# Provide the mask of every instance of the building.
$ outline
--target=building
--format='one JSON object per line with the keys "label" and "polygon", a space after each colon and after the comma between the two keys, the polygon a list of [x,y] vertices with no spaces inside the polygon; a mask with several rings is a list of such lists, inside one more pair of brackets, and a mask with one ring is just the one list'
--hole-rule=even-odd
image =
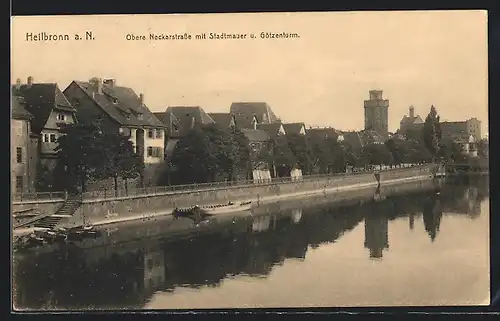
{"label": "building", "polygon": [[44,190],[50,190],[54,188],[54,183],[53,171],[57,162],[57,158],[55,149],[58,145],[57,140],[61,133],[62,125],[76,123],[76,110],[61,91],[56,83],[35,83],[33,77],[29,76],[25,85],[19,79],[12,89],[12,95],[22,97],[25,103],[25,108],[33,117],[30,122],[32,137],[32,144],[35,144],[37,152],[37,189]]}
{"label": "building", "polygon": [[287,135],[306,135],[307,132],[305,124],[301,122],[297,123],[291,123],[283,124],[283,127]]}
{"label": "building", "polygon": [[281,137],[285,137],[286,133],[284,127],[282,123],[261,123],[257,124],[257,129],[265,131],[269,136],[271,138],[275,139]]}
{"label": "building", "polygon": [[164,124],[153,114],[145,104],[143,94],[137,95],[133,89],[123,86],[118,86],[115,79],[104,79],[95,77],[86,82],[75,80],[64,90],[64,94],[76,109],[78,120],[84,122],[92,122],[98,120],[103,128],[110,131],[120,133],[129,137],[134,146],[136,153],[140,155],[146,166],[143,179],[143,183],[147,185],[154,185],[156,177],[164,160],[165,133],[166,129]]}
{"label": "building", "polygon": [[477,143],[481,138],[481,121],[475,118],[472,118],[465,121],[447,122],[448,121],[442,122],[440,124],[443,139],[450,139],[459,145],[464,153],[473,156],[477,156]]}
{"label": "building", "polygon": [[165,156],[167,159],[171,157],[178,141],[189,133],[190,130],[201,127],[206,125],[215,124],[215,121],[199,106],[169,106],[165,112],[155,113],[156,117],[164,124],[168,130],[165,142]]}
{"label": "building", "polygon": [[399,134],[401,135],[405,135],[408,129],[414,128],[416,126],[414,125],[419,125],[424,123],[420,115],[415,115],[415,109],[412,105],[409,108],[409,115],[404,115],[400,122]]}
{"label": "building", "polygon": [[257,129],[248,129],[244,128],[240,131],[248,138],[250,150],[252,171],[251,174],[253,180],[257,182],[271,179],[270,166],[267,155],[268,156],[271,152],[269,144],[270,137],[266,131]]}
{"label": "building", "polygon": [[36,169],[36,144],[34,150],[32,147],[30,122],[34,117],[25,108],[25,103],[23,98],[18,96],[12,96],[11,131],[11,190],[13,195],[31,193],[35,191]]}
{"label": "building", "polygon": [[233,102],[230,107],[230,113],[236,116],[243,116],[247,119],[251,119],[255,116],[259,124],[270,123],[281,123],[281,121],[275,114],[272,110],[270,106],[265,102]]}
{"label": "building", "polygon": [[253,130],[257,129],[257,124],[259,123],[257,117],[254,115],[237,114],[233,114],[234,120],[235,120],[236,128],[241,129],[253,129]]}
{"label": "building", "polygon": [[236,120],[234,115],[230,113],[208,113],[208,116],[212,119],[213,119],[215,123],[223,128],[232,128],[236,127]]}
{"label": "building", "polygon": [[377,132],[384,137],[388,137],[388,116],[389,100],[383,98],[383,90],[369,90],[370,99],[364,101],[365,117],[365,130],[373,130]]}
{"label": "building", "polygon": [[331,127],[311,127],[307,130],[307,134],[311,137],[318,138],[332,139],[337,141],[340,142],[344,141],[344,133]]}

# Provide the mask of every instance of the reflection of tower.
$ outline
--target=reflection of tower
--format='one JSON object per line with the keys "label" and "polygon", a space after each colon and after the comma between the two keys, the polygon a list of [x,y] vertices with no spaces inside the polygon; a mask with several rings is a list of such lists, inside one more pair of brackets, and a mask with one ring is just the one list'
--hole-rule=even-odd
{"label": "reflection of tower", "polygon": [[163,250],[159,249],[152,250],[144,249],[144,289],[153,289],[158,287],[164,283],[165,279],[165,265],[164,254]]}
{"label": "reflection of tower", "polygon": [[382,136],[386,137],[388,133],[388,116],[389,100],[383,98],[383,90],[369,90],[370,99],[364,101],[365,117],[365,130],[374,130]]}
{"label": "reflection of tower", "polygon": [[369,214],[365,219],[365,238],[364,247],[370,249],[370,258],[382,258],[383,254],[383,250],[389,248],[388,235],[388,217],[381,215]]}
{"label": "reflection of tower", "polygon": [[409,229],[412,230],[414,229],[414,226],[415,216],[412,212],[409,216]]}

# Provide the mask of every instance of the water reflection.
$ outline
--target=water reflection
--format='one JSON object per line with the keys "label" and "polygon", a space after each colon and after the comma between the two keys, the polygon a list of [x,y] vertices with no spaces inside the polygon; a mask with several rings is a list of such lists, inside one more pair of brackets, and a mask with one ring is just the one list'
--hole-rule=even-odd
{"label": "water reflection", "polygon": [[[76,246],[61,247],[51,252],[37,255],[25,255],[15,258],[15,300],[17,308],[44,309],[142,309],[155,292],[174,292],[183,287],[198,289],[202,287],[218,287],[224,279],[245,275],[257,278],[267,278],[272,270],[290,260],[304,261],[309,250],[318,248],[323,244],[336,242],[363,222],[364,226],[364,248],[368,249],[367,259],[383,260],[384,252],[389,251],[389,222],[406,217],[409,221],[409,230],[415,231],[415,221],[422,220],[423,226],[431,241],[436,240],[443,215],[464,215],[473,219],[478,217],[481,213],[479,204],[488,197],[488,182],[482,178],[472,182],[437,185],[427,189],[401,195],[393,195],[387,191],[377,191],[378,196],[356,204],[323,205],[283,211],[278,213],[216,223],[217,227],[211,227],[182,237],[150,238],[135,242],[110,242],[84,249]],[[301,278],[314,278],[313,275],[296,275]],[[363,244],[351,244],[354,248],[363,246]],[[123,233],[120,229],[112,234]],[[157,230],[161,224],[155,224]]]}

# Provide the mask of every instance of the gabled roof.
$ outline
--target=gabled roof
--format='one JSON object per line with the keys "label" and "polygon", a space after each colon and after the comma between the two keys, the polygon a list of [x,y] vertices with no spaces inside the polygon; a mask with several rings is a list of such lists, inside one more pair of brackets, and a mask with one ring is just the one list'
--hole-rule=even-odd
{"label": "gabled roof", "polygon": [[234,114],[235,124],[236,122],[236,127],[240,129],[246,128],[247,129],[253,129],[253,123],[254,119],[258,124],[258,119],[253,115],[238,114]]}
{"label": "gabled roof", "polygon": [[234,119],[234,115],[233,115],[230,113],[208,113],[207,115],[214,120],[216,124],[218,124],[223,127],[228,127],[231,125],[231,121]]}
{"label": "gabled roof", "polygon": [[301,122],[298,123],[293,123],[283,124],[284,129],[287,135],[288,134],[295,134],[299,135],[303,127],[305,133],[305,124]]}
{"label": "gabled roof", "polygon": [[312,136],[319,136],[327,138],[337,139],[342,133],[334,128],[328,127],[321,127],[319,128],[309,128],[307,131],[308,134]]}
{"label": "gabled roof", "polygon": [[16,96],[22,96],[25,102],[25,109],[34,116],[31,121],[32,131],[37,134],[41,132],[45,125],[53,109],[64,110],[70,112],[76,112],[76,111],[63,94],[56,83],[35,83],[30,85],[24,84],[19,86],[15,85],[12,86],[12,94]]}
{"label": "gabled roof", "polygon": [[230,107],[230,113],[237,115],[242,114],[248,116],[256,116],[259,123],[267,123],[280,122],[279,118],[276,116],[270,107],[266,102],[233,102]]}
{"label": "gabled roof", "polygon": [[197,106],[169,106],[166,110],[164,118],[165,117],[168,121],[177,123],[179,127],[179,133],[182,135],[186,133],[194,126],[201,126],[211,124],[215,124],[215,122],[201,107]]}
{"label": "gabled roof", "polygon": [[351,145],[353,149],[361,149],[363,146],[371,144],[382,144],[385,142],[385,138],[380,134],[373,130],[363,130],[361,131],[357,131],[343,132],[342,134],[344,138],[344,142],[345,142]]}
{"label": "gabled roof", "polygon": [[280,128],[282,127],[282,123],[269,123],[271,124],[265,123],[261,123],[257,124],[257,129],[265,131],[269,136],[274,138],[274,137],[278,136]]}
{"label": "gabled roof", "polygon": [[141,102],[140,98],[132,89],[128,87],[104,84],[102,86],[102,93],[99,93],[97,87],[88,82],[74,81],[75,84],[80,88],[107,114],[121,125],[125,126],[140,127],[164,127],[163,123]]}
{"label": "gabled roof", "polygon": [[256,130],[243,128],[242,130],[241,128],[242,133],[246,136],[250,143],[251,142],[265,142],[269,140],[270,138],[266,131],[257,129]]}
{"label": "gabled roof", "polygon": [[24,106],[25,106],[25,102],[22,96],[13,96],[11,97],[12,109],[11,119],[26,120],[31,120],[34,116],[26,110]]}
{"label": "gabled roof", "polygon": [[400,122],[400,126],[406,126],[414,124],[418,124],[423,123],[423,121],[421,117],[419,115],[411,117],[406,115],[405,114]]}

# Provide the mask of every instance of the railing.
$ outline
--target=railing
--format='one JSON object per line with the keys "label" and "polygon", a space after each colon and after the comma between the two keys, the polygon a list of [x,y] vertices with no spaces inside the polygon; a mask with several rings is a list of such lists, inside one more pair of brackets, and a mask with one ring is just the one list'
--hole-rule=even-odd
{"label": "railing", "polygon": [[66,192],[36,192],[34,193],[23,193],[13,194],[12,196],[12,200],[21,202],[25,201],[29,201],[50,200],[57,200],[66,199],[67,195]]}
{"label": "railing", "polygon": [[[82,200],[103,199],[119,197],[155,195],[186,191],[197,191],[214,189],[231,188],[254,186],[266,186],[278,184],[291,183],[302,181],[317,181],[332,178],[358,175],[370,173],[375,169],[380,169],[377,166],[371,169],[356,168],[353,172],[347,173],[324,174],[318,175],[307,175],[296,177],[285,177],[264,179],[231,181],[223,181],[208,183],[191,184],[181,185],[157,186],[141,188],[132,187],[128,189],[120,189],[116,192],[114,188],[106,188],[98,190],[86,192],[80,196]],[[19,194],[13,196],[13,201],[55,200],[62,199],[66,199],[68,196],[66,192],[43,192],[41,193]],[[405,164],[400,166],[382,168],[381,171],[418,166],[417,164]]]}

